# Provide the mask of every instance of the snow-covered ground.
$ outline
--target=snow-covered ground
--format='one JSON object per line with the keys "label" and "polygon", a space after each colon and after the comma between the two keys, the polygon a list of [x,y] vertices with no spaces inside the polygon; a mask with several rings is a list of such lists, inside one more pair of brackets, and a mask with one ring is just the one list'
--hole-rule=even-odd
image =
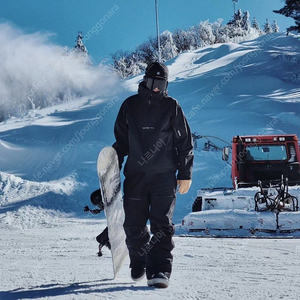
{"label": "snow-covered ground", "polygon": [[174,262],[173,272],[169,288],[164,290],[157,290],[147,287],[145,279],[137,283],[131,281],[127,262],[116,280],[112,279],[113,275],[109,251],[104,249],[104,256],[100,258],[96,257],[96,247],[94,238],[105,225],[102,220],[100,227],[98,220],[70,219],[55,219],[52,223],[41,227],[23,230],[13,230],[1,229],[1,286],[0,299],[6,300],[25,299],[56,299],[60,300],[111,299],[203,299],[208,300],[225,299],[249,299],[253,300],[278,299],[295,300],[299,299],[300,272],[299,266],[300,258],[300,243],[294,240],[232,239],[215,239],[175,237]]}
{"label": "snow-covered ground", "polygon": [[[113,143],[113,124],[122,101],[134,92],[142,75],[118,84],[110,96],[95,96],[85,97],[49,108],[31,111],[19,118],[14,117],[0,124],[0,232],[1,236],[0,259],[1,266],[0,279],[0,299],[136,299],[157,297],[163,299],[299,299],[300,271],[300,243],[298,239],[209,239],[182,236],[179,230],[175,238],[174,267],[170,287],[165,290],[155,290],[148,288],[145,280],[136,284],[130,280],[128,262],[124,266],[117,279],[113,280],[110,252],[105,248],[103,257],[98,258],[95,237],[106,225],[103,214],[94,217],[83,212],[83,206],[90,205],[89,194],[99,187],[96,171],[96,156],[102,147]],[[169,94],[179,100],[189,121],[192,131],[204,136],[216,136],[228,142],[236,134],[295,133],[300,137],[299,37],[293,35],[273,34],[239,44],[219,44],[184,53],[167,63],[170,70]],[[183,217],[190,211],[198,189],[204,187],[231,186],[230,171],[226,163],[222,161],[220,151],[201,151],[207,139],[198,139],[198,147],[195,152],[195,163],[192,188],[188,194],[178,196],[173,223],[180,224]],[[212,140],[221,147],[225,144],[218,140]]]}

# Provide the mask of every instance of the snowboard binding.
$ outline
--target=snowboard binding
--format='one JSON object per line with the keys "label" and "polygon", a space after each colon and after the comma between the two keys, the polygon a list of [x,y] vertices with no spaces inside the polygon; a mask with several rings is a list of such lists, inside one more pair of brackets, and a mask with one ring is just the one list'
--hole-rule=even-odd
{"label": "snowboard binding", "polygon": [[[91,209],[87,206],[83,207],[85,212],[89,212],[95,215],[100,213],[100,212],[104,210],[104,204],[102,200],[101,190],[99,189],[98,189],[91,194],[90,199],[93,205],[94,205],[100,208],[98,209]],[[99,234],[96,238],[96,239],[99,244],[98,252],[97,254],[100,258],[103,254],[102,249],[105,245],[110,250],[111,250],[111,246],[109,241],[108,232],[108,228],[106,227],[103,231],[103,232]]]}
{"label": "snowboard binding", "polygon": [[101,190],[99,189],[95,191],[91,194],[90,199],[93,205],[94,205],[100,208],[101,211],[104,210],[104,204],[102,199]]}

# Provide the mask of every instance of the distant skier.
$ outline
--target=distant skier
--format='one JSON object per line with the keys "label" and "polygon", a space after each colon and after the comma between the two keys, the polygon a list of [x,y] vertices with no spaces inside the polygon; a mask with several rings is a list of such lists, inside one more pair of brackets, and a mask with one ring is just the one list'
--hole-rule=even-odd
{"label": "distant skier", "polygon": [[[92,193],[90,197],[92,204],[99,207],[99,209],[96,209],[92,210],[87,206],[85,206],[84,211],[88,211],[92,213],[93,214],[98,214],[105,209],[103,203],[100,188]],[[108,234],[108,228],[106,227],[96,238],[96,239],[99,244],[99,248],[98,255],[100,258],[103,254],[102,255],[102,250],[103,246],[109,247],[107,248],[110,249],[110,244]]]}
{"label": "distant skier", "polygon": [[[189,190],[191,183],[191,176],[193,161],[193,152],[192,137],[189,126],[181,108],[176,100],[168,96],[167,90],[168,80],[168,68],[162,63],[154,62],[147,66],[144,79],[139,85],[138,94],[128,98],[123,102],[117,117],[114,130],[116,141],[113,146],[118,153],[119,163],[121,168],[125,156],[128,156],[124,171],[125,179],[123,187],[124,191],[124,202],[126,243],[129,251],[130,260],[131,276],[134,281],[142,279],[146,273],[148,286],[163,288],[168,287],[171,274],[173,257],[171,252],[174,247],[172,238],[175,230],[172,218],[175,206],[176,190],[177,185],[179,193],[184,194]],[[147,220],[150,220],[151,238],[147,225]]]}

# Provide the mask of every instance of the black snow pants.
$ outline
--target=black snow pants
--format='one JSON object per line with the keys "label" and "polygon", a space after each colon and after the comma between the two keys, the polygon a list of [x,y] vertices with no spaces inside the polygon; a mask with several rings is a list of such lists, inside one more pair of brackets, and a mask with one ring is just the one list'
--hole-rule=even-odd
{"label": "black snow pants", "polygon": [[[150,174],[141,173],[137,174],[127,174],[124,183],[124,204],[125,218],[124,227],[126,235],[126,242],[129,252],[131,268],[141,268],[145,267],[147,278],[156,273],[163,272],[170,276],[171,274],[173,257],[171,253],[174,247],[172,238],[174,234],[175,228],[172,221],[175,205],[177,180],[174,172],[166,172],[168,173]],[[147,225],[148,219],[150,222],[150,230],[152,235],[151,237]]]}

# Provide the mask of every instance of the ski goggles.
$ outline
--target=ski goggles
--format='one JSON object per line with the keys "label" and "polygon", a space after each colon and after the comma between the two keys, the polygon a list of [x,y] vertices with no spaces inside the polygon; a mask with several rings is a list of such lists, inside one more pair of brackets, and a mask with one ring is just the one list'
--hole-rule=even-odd
{"label": "ski goggles", "polygon": [[149,78],[145,77],[145,79],[146,87],[151,90],[155,90],[153,89],[157,88],[161,91],[165,91],[167,87],[168,83],[168,81],[164,79],[154,78]]}

